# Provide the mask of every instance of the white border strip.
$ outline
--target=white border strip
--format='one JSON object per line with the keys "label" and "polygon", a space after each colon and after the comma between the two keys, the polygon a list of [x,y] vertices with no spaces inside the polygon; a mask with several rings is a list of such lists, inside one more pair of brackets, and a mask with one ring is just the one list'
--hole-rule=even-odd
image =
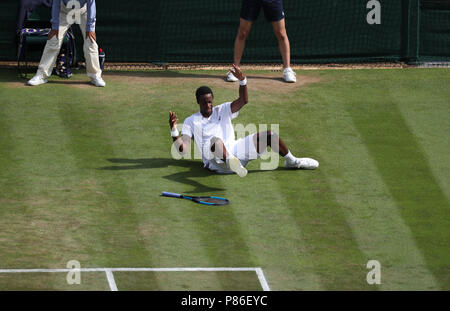
{"label": "white border strip", "polygon": [[116,285],[114,277],[112,271],[110,269],[106,269],[106,274],[107,278],[111,291],[118,291],[117,285]]}
{"label": "white border strip", "polygon": [[[238,268],[221,267],[215,268],[198,268],[188,267],[186,268],[81,268],[75,270],[82,272],[105,272],[111,291],[118,291],[113,274],[113,272],[187,272],[191,271],[193,272],[197,271],[202,272],[239,271],[255,271],[261,286],[264,291],[270,291],[270,288],[264,275],[262,268],[254,268],[250,267]],[[0,269],[0,273],[65,273],[73,271],[73,269]]]}
{"label": "white border strip", "polygon": [[270,291],[270,288],[265,277],[262,269],[260,268],[256,268],[255,270],[257,274],[259,281],[264,291]]}
{"label": "white border strip", "polygon": [[[121,271],[124,272],[142,272],[151,271],[164,272],[168,272],[175,271],[173,272],[190,271],[255,271],[262,268],[236,268],[220,267],[218,268],[80,268],[75,270],[82,272],[106,272],[107,270],[115,272]],[[0,273],[56,273],[69,272],[75,269],[69,269],[63,268],[65,269],[0,269]]]}

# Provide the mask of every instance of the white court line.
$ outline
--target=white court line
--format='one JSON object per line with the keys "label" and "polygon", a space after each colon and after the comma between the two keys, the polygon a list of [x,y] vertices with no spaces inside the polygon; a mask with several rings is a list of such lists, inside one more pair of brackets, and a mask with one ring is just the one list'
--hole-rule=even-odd
{"label": "white court line", "polygon": [[[105,272],[108,280],[109,285],[112,291],[118,291],[112,272],[189,272],[189,271],[193,272],[198,271],[198,272],[243,271],[252,271],[256,272],[260,284],[264,291],[270,291],[270,288],[264,275],[262,268],[254,268],[250,267],[238,268],[221,267],[217,268],[207,268],[201,267],[199,268],[190,267],[186,268],[81,268],[75,270],[82,272]],[[75,269],[69,269],[64,269],[0,269],[0,273],[65,273],[73,271]]]}
{"label": "white court line", "polygon": [[105,270],[107,278],[111,291],[118,291],[117,285],[116,285],[114,277],[112,271],[108,269]]}
{"label": "white court line", "polygon": [[260,268],[256,268],[256,272],[261,285],[264,291],[270,291],[270,288],[265,277],[262,269]]}

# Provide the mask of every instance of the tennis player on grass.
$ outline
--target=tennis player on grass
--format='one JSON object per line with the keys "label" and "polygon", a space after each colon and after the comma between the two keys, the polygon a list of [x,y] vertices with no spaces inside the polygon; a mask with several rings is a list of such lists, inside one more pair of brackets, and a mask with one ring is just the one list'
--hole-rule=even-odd
{"label": "tennis player on grass", "polygon": [[237,117],[240,109],[248,103],[247,78],[235,64],[230,70],[239,81],[239,98],[232,102],[229,102],[213,107],[214,96],[212,90],[208,86],[203,86],[197,89],[196,96],[200,111],[187,118],[184,122],[180,138],[177,126],[177,117],[174,112],[169,111],[169,121],[173,143],[180,154],[184,154],[190,147],[190,142],[192,138],[202,156],[204,167],[212,171],[223,174],[236,172],[241,178],[247,175],[246,165],[252,160],[257,159],[270,146],[273,151],[278,153],[285,158],[285,167],[300,169],[316,169],[319,165],[318,161],[308,158],[297,158],[293,156],[285,144],[276,133],[268,131],[252,134],[244,138],[236,140],[231,120]]}

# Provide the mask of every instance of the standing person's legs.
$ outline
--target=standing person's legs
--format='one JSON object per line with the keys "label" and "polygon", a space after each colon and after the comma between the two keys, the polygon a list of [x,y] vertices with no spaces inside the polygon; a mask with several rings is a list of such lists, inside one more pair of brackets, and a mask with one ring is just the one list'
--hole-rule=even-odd
{"label": "standing person's legs", "polygon": [[246,38],[247,38],[250,32],[253,22],[240,18],[240,23],[234,44],[234,64],[239,67],[245,47]]}
{"label": "standing person's legs", "polygon": [[40,79],[43,83],[47,82],[47,78],[51,76],[54,65],[55,65],[57,56],[60,50],[66,33],[70,25],[67,19],[67,15],[61,10],[59,17],[59,24],[58,35],[53,36],[50,40],[47,40],[35,77],[28,82],[28,84],[33,85],[39,85],[33,83],[32,80]]}
{"label": "standing person's legs", "polygon": [[209,147],[210,145],[211,156],[210,163],[213,167],[209,169],[216,170],[220,173],[227,173],[234,172],[241,177],[245,177],[247,175],[247,171],[240,161],[233,153],[228,151],[223,141],[219,138],[213,137],[210,142]]}
{"label": "standing person's legs", "polygon": [[[234,63],[236,66],[240,66],[241,61],[244,49],[245,49],[246,38],[247,38],[250,32],[253,23],[257,18],[259,14],[262,4],[262,0],[242,0],[242,4],[240,16],[240,22],[237,34],[235,38],[234,45]],[[233,82],[238,80],[231,72],[227,72],[227,81]]]}
{"label": "standing person's legs", "polygon": [[283,69],[284,67],[283,74],[284,80],[287,82],[296,82],[296,76],[295,72],[291,69],[290,64],[290,45],[285,26],[285,20],[284,18],[281,20],[276,22],[272,22],[274,33],[277,38],[279,47],[283,62]]}
{"label": "standing person's legs", "polygon": [[283,62],[283,68],[286,69],[286,68],[290,68],[290,45],[285,26],[285,20],[284,18],[281,20],[276,22],[272,22],[273,30],[276,37],[277,38],[279,47]]}
{"label": "standing person's legs", "polygon": [[87,74],[91,79],[96,78],[100,78],[102,73],[99,62],[98,47],[97,43],[89,38],[86,38],[87,9],[85,5],[81,10],[81,18],[80,29],[82,33],[84,41],[83,48],[86,66],[86,70]]}
{"label": "standing person's legs", "polygon": [[284,69],[283,74],[285,82],[296,82],[296,75],[294,71],[290,68],[290,43],[286,32],[285,21],[285,17],[282,0],[278,0],[266,1],[263,0],[263,5],[264,13],[266,17],[267,21],[272,23],[273,30],[276,37],[277,38],[280,51],[283,62],[283,67]]}

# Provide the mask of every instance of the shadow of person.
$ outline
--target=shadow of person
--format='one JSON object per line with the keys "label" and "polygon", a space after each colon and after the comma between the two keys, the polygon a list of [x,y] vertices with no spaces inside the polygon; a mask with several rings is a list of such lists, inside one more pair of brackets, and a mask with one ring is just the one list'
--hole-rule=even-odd
{"label": "shadow of person", "polygon": [[187,171],[183,171],[162,177],[168,180],[182,183],[190,186],[194,186],[194,190],[188,191],[185,193],[199,193],[224,191],[225,189],[202,184],[193,178],[199,178],[211,176],[213,172],[209,171],[202,166],[202,162],[182,159],[180,160],[176,160],[168,158],[150,158],[134,159],[115,158],[111,159],[107,159],[109,162],[118,164],[120,165],[106,166],[98,169],[103,170],[120,171],[124,170],[147,169],[165,168],[171,166],[176,166],[190,169]]}
{"label": "shadow of person", "polygon": [[[104,72],[103,76],[108,80],[108,76],[115,76],[127,78],[170,78],[174,79],[179,78],[186,78],[200,80],[209,79],[216,80],[220,82],[226,81],[226,74],[217,74],[211,73],[207,74],[195,73],[191,73],[188,71],[166,70],[148,71],[124,71],[112,70]],[[282,77],[267,76],[263,74],[257,74],[251,73],[246,75],[250,79],[266,80],[270,80],[280,82],[283,84],[287,84]]]}

